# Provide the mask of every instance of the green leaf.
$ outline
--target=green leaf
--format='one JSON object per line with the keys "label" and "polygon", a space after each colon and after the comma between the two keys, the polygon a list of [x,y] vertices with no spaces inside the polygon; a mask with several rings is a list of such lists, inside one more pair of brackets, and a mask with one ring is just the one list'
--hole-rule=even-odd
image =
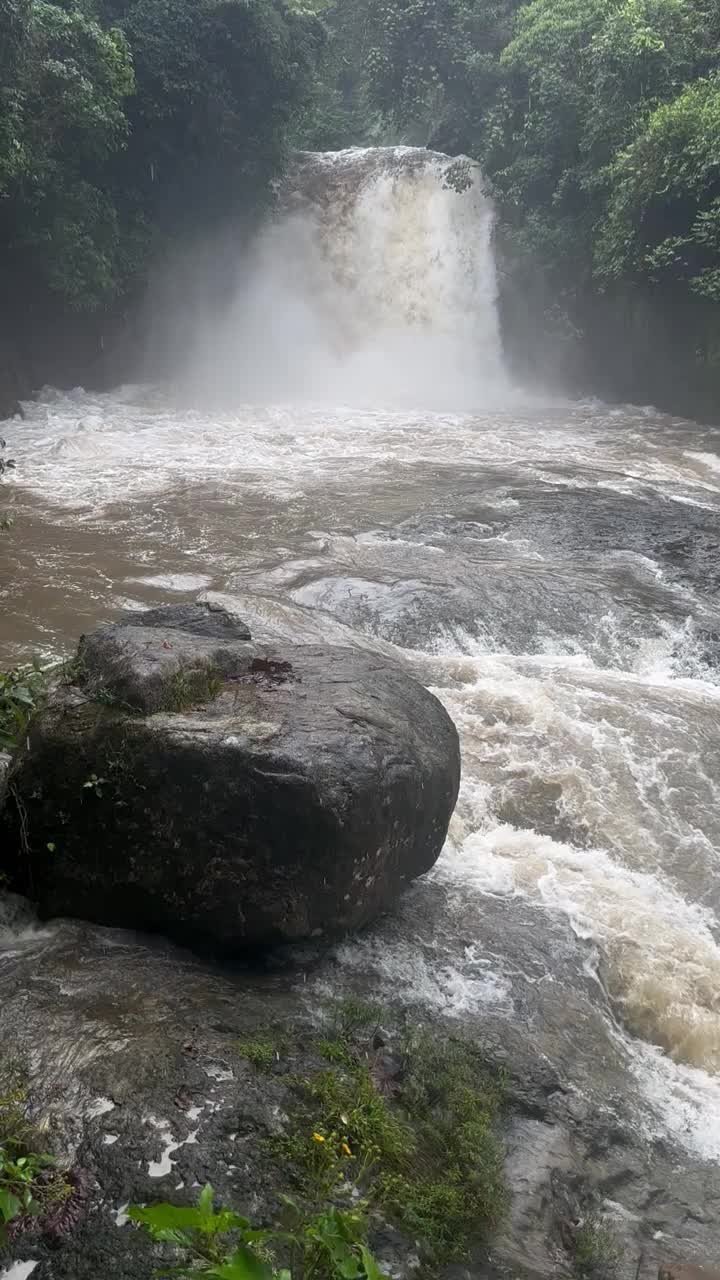
{"label": "green leaf", "polygon": [[233,1231],[240,1231],[244,1234],[250,1226],[250,1221],[231,1210],[221,1210],[204,1218],[201,1228],[204,1234],[213,1236]]}
{"label": "green leaf", "polygon": [[361,1267],[358,1259],[352,1250],[346,1246],[336,1247],[329,1249],[331,1255],[336,1274],[340,1276],[345,1280],[357,1280],[361,1275]]}
{"label": "green leaf", "polygon": [[207,1206],[212,1205],[213,1195],[211,1187],[209,1196],[205,1194],[206,1188],[201,1195],[201,1201],[204,1206],[179,1206],[164,1202],[149,1206],[131,1206],[128,1211],[129,1218],[145,1226],[155,1240],[183,1245],[190,1247],[194,1244],[193,1233],[199,1233],[206,1237],[212,1237],[232,1231],[246,1232],[250,1225],[249,1220],[229,1210],[222,1210],[216,1213],[207,1212]]}
{"label": "green leaf", "polygon": [[332,1262],[334,1274],[345,1280],[357,1280],[361,1273],[359,1260],[355,1252],[353,1238],[349,1225],[337,1210],[331,1209],[312,1223],[312,1234],[327,1252]]}
{"label": "green leaf", "polygon": [[269,1230],[257,1229],[241,1228],[243,1232],[243,1243],[248,1244],[264,1244],[269,1240],[277,1241],[283,1239],[291,1240],[293,1238],[284,1234]]}
{"label": "green leaf", "polygon": [[272,1268],[247,1247],[240,1246],[231,1256],[223,1262],[206,1270],[203,1274],[213,1280],[274,1280]]}
{"label": "green leaf", "polygon": [[388,1280],[386,1274],[381,1271],[376,1260],[370,1250],[364,1245],[360,1245],[361,1262],[366,1276],[366,1280]]}
{"label": "green leaf", "polygon": [[6,1189],[0,1187],[0,1220],[5,1223],[10,1222],[20,1214],[22,1208],[21,1201],[12,1193]]}
{"label": "green leaf", "polygon": [[211,1184],[207,1182],[202,1189],[198,1201],[198,1208],[203,1215],[208,1216],[213,1213],[214,1192]]}
{"label": "green leaf", "polygon": [[15,700],[31,707],[34,703],[34,698],[32,692],[26,686],[15,686],[12,695]]}
{"label": "green leaf", "polygon": [[130,1219],[145,1226],[155,1240],[191,1247],[193,1242],[193,1233],[202,1229],[202,1216],[196,1207],[179,1206],[168,1203],[161,1203],[150,1206],[130,1206],[127,1212]]}
{"label": "green leaf", "polygon": [[199,1214],[196,1206],[180,1206],[164,1202],[148,1206],[141,1206],[133,1205],[128,1208],[127,1215],[132,1220],[147,1226],[195,1228],[198,1224]]}

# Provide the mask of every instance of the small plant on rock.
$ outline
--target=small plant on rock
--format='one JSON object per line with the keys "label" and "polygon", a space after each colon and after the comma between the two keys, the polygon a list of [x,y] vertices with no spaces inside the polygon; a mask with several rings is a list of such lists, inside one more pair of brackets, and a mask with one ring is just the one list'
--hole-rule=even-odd
{"label": "small plant on rock", "polygon": [[614,1233],[605,1221],[596,1214],[590,1214],[579,1227],[574,1239],[574,1271],[583,1280],[613,1280],[617,1274],[622,1254]]}
{"label": "small plant on rock", "polygon": [[433,1270],[467,1256],[472,1246],[487,1239],[502,1218],[506,1202],[502,1152],[496,1129],[505,1094],[504,1079],[487,1069],[471,1044],[425,1033],[404,1034],[391,1051],[378,1008],[355,1003],[334,1009],[333,1038],[289,1046],[283,1057],[296,1057],[302,1049],[325,1062],[302,1075],[290,1073],[270,1032],[239,1044],[237,1049],[260,1071],[275,1065],[290,1095],[285,1130],[266,1139],[262,1147],[274,1162],[274,1188],[283,1208],[279,1220],[269,1230],[258,1230],[236,1213],[212,1209],[212,1188],[206,1187],[197,1208],[163,1205],[132,1209],[130,1216],[161,1242],[185,1250],[179,1268],[159,1274],[191,1277],[201,1274],[220,1280],[384,1280],[369,1243],[369,1231],[393,1224],[414,1244],[422,1263]]}
{"label": "small plant on rock", "polygon": [[[173,1245],[186,1255],[179,1265],[160,1269],[157,1276],[193,1278],[203,1276],[211,1280],[310,1280],[314,1275],[330,1280],[385,1280],[367,1244],[365,1219],[360,1212],[344,1213],[332,1206],[307,1221],[292,1200],[284,1201],[292,1220],[287,1230],[253,1228],[249,1220],[230,1210],[215,1210],[213,1188],[208,1183],[201,1192],[197,1206],[183,1207],[167,1203],[144,1207],[132,1206],[128,1212],[130,1218],[143,1226],[157,1243]],[[291,1259],[290,1267],[277,1267],[274,1256],[275,1249],[282,1249]]]}
{"label": "small plant on rock", "polygon": [[26,1115],[26,1090],[18,1073],[11,1070],[3,1073],[3,1082],[0,1088],[0,1250],[6,1245],[11,1225],[26,1217],[43,1215],[69,1195],[70,1188],[53,1157],[36,1149],[39,1145],[38,1137]]}
{"label": "small plant on rock", "polygon": [[[319,1041],[316,1048],[332,1067],[291,1081],[297,1101],[288,1130],[268,1143],[309,1214],[330,1200],[343,1206],[361,1202],[374,1217],[392,1221],[418,1243],[422,1258],[430,1264],[464,1258],[471,1244],[489,1236],[502,1218],[507,1203],[502,1154],[496,1127],[505,1096],[505,1081],[496,1073],[488,1072],[470,1045],[422,1033],[408,1035],[393,1054],[380,1042],[378,1010],[340,1026],[337,1039]],[[359,1025],[364,1036],[355,1035]]]}
{"label": "small plant on rock", "polygon": [[7,1228],[12,1221],[26,1215],[34,1215],[42,1210],[41,1198],[46,1188],[45,1173],[54,1166],[54,1160],[49,1156],[32,1153],[22,1154],[10,1144],[0,1145],[0,1247],[7,1242]]}
{"label": "small plant on rock", "polygon": [[288,1236],[293,1260],[290,1275],[293,1280],[309,1280],[313,1277],[326,1277],[330,1280],[388,1280],[381,1270],[367,1243],[368,1221],[362,1209],[342,1211],[331,1205],[310,1219],[306,1219],[291,1201],[285,1201],[297,1214],[297,1230]]}
{"label": "small plant on rock", "polygon": [[22,741],[31,718],[40,703],[46,687],[47,675],[36,661],[31,664],[20,666],[5,672],[0,672],[0,750],[14,750]]}
{"label": "small plant on rock", "polygon": [[370,1033],[377,1028],[382,1019],[383,1010],[378,1004],[355,997],[349,997],[335,1003],[332,1010],[334,1027],[339,1037],[345,1041],[349,1041],[359,1034],[365,1032]]}
{"label": "small plant on rock", "polygon": [[274,1042],[269,1039],[259,1037],[238,1042],[236,1047],[239,1054],[248,1060],[257,1071],[269,1071],[279,1054],[279,1049]]}
{"label": "small plant on rock", "polygon": [[167,1203],[160,1203],[147,1207],[131,1206],[127,1215],[134,1221],[142,1225],[157,1243],[173,1245],[186,1254],[185,1261],[176,1267],[159,1269],[158,1275],[221,1277],[225,1280],[271,1280],[273,1270],[260,1256],[259,1249],[267,1242],[268,1232],[252,1230],[249,1220],[229,1210],[215,1210],[213,1189],[208,1183],[200,1194],[197,1205],[185,1207]]}

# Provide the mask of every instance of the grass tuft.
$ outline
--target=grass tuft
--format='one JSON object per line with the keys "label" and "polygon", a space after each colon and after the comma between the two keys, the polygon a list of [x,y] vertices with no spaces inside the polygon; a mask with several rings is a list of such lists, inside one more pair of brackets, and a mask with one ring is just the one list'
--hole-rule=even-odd
{"label": "grass tuft", "polygon": [[237,1042],[236,1048],[239,1054],[246,1059],[259,1071],[269,1071],[277,1059],[280,1049],[275,1042],[266,1038],[258,1037]]}
{"label": "grass tuft", "polygon": [[590,1214],[575,1234],[573,1263],[576,1275],[584,1280],[613,1280],[617,1275],[622,1256],[622,1252],[614,1233],[609,1225],[598,1214]]}

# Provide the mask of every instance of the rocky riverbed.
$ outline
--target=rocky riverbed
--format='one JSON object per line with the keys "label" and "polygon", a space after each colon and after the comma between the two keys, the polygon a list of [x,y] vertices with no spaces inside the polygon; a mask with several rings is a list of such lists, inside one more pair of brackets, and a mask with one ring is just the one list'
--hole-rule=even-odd
{"label": "rocky riverbed", "polygon": [[[21,900],[6,896],[0,962],[0,1034],[6,1053],[27,1066],[30,1113],[47,1127],[48,1140],[71,1175],[74,1190],[64,1212],[48,1224],[32,1223],[12,1240],[10,1257],[36,1263],[35,1280],[96,1280],[98,1275],[147,1280],[153,1267],[150,1244],[126,1218],[127,1203],[167,1199],[189,1203],[208,1180],[223,1200],[257,1218],[271,1211],[283,1174],[267,1155],[266,1139],[283,1131],[289,1107],[288,1078],[313,1066],[312,1037],[326,1033],[335,1002],[348,998],[379,1001],[391,1045],[408,1025],[424,1025],[440,1045],[467,1036],[485,1062],[508,1073],[508,1097],[500,1125],[510,1197],[509,1215],[489,1252],[481,1251],[455,1275],[522,1277],[527,1280],[573,1273],[572,1238],[590,1212],[605,1217],[620,1251],[619,1277],[655,1280],[660,1263],[718,1257],[717,1207],[720,1185],[717,1166],[694,1160],[653,1133],[650,1114],[644,1134],[637,1124],[644,1104],[621,1036],[613,1037],[611,1011],[599,993],[592,951],[558,921],[551,933],[532,907],[499,900],[465,908],[438,884],[417,883],[394,915],[347,947],[271,953],[260,967],[218,968],[158,939],[61,920],[41,926]],[[457,990],[453,1017],[427,1011],[433,984],[439,989],[471,949],[474,986],[485,989],[485,1016],[468,1020]],[[507,945],[508,934],[524,938],[524,966],[511,993],[492,987],[492,952]],[[261,1074],[243,1054],[245,1042],[270,1036],[282,1045],[288,1038],[301,1045]],[[415,1242],[392,1232],[378,1240],[384,1262],[397,1277],[412,1274]],[[397,983],[400,955],[407,956],[405,984]]]}

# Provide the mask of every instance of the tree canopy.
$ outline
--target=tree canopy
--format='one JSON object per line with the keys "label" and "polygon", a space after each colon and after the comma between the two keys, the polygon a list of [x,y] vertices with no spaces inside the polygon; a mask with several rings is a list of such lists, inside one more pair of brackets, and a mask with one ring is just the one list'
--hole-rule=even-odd
{"label": "tree canopy", "polygon": [[141,278],[158,243],[195,227],[207,228],[233,211],[257,201],[282,163],[291,122],[305,99],[316,49],[325,37],[315,16],[273,0],[0,0],[0,266],[3,278],[20,293],[48,290],[77,308],[93,308],[118,296]]}

